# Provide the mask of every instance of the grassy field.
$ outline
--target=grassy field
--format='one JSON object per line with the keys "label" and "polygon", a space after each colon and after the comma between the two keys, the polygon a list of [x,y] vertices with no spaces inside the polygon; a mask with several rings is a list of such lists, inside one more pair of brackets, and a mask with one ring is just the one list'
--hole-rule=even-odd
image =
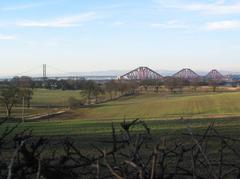
{"label": "grassy field", "polygon": [[[105,138],[111,135],[112,125],[111,121],[92,121],[70,120],[65,120],[63,121],[50,121],[32,122],[20,123],[13,134],[13,135],[27,129],[32,132],[34,136],[41,136],[53,138],[61,138],[61,136],[70,136],[75,137],[81,140],[85,143],[94,142],[99,139]],[[183,132],[187,132],[190,127],[194,132],[199,132],[204,131],[214,120],[215,126],[223,135],[229,135],[239,139],[240,133],[239,129],[240,127],[240,118],[234,117],[236,118],[203,119],[199,119],[175,120],[145,120],[146,123],[151,130],[152,134],[156,134],[159,136],[169,136],[181,134]],[[16,123],[6,123],[0,127],[0,131],[4,131],[5,127],[12,127],[16,125]],[[120,132],[120,121],[115,121],[114,124],[116,127],[116,131]],[[143,126],[140,126],[135,129],[138,130],[143,130]]]}
{"label": "grassy field", "polygon": [[[35,136],[47,136],[53,138],[61,138],[61,136],[69,135],[77,138],[80,143],[86,144],[109,137],[111,133],[111,123],[113,122],[117,126],[117,131],[120,131],[119,124],[124,118],[129,119],[139,118],[145,120],[147,124],[151,129],[154,134],[168,135],[174,135],[179,134],[191,127],[195,131],[203,131],[210,123],[214,121],[213,117],[215,118],[217,128],[224,134],[236,137],[240,136],[239,127],[240,129],[240,110],[240,92],[204,93],[194,93],[176,94],[176,95],[164,93],[148,93],[135,96],[123,97],[116,100],[88,107],[80,108],[72,110],[65,114],[49,120],[39,121],[30,121],[19,124],[19,125],[15,132],[19,132],[28,129],[32,131]],[[57,106],[61,106],[63,104],[62,100],[72,96],[81,99],[80,91],[60,91],[36,90],[34,94],[32,102],[34,106],[46,106],[46,104],[51,104]],[[37,108],[30,108],[27,112],[29,114],[46,113],[46,108],[41,107]],[[0,132],[3,131],[6,126],[13,127],[17,123],[8,123],[0,127]],[[140,126],[137,130],[142,130]],[[21,110],[22,109],[18,109],[20,114]],[[179,118],[184,117],[184,120]]]}
{"label": "grassy field", "polygon": [[[82,97],[79,90],[69,91],[71,90],[62,91],[64,90],[56,90],[38,89],[34,89],[34,94],[31,101],[31,108],[25,108],[25,116],[39,115],[44,114],[52,113],[57,111],[67,106],[67,101],[69,97],[73,97],[77,99],[81,99]],[[12,112],[12,116],[19,118],[20,117],[21,119],[22,111],[22,107],[23,106],[19,105],[14,107]],[[5,116],[6,114],[5,109],[2,105],[0,108],[0,116]]]}
{"label": "grassy field", "polygon": [[[25,129],[32,129],[35,135],[45,135],[49,136],[72,135],[98,134],[109,133],[111,130],[111,122],[119,123],[125,119],[134,119],[139,118],[145,120],[154,131],[169,132],[186,130],[187,125],[191,125],[195,128],[205,128],[214,120],[213,117],[217,119],[217,125],[223,129],[230,130],[238,129],[240,126],[240,118],[232,116],[240,116],[240,92],[226,92],[224,93],[203,93],[171,94],[162,94],[150,93],[133,96],[123,97],[116,100],[92,106],[72,110],[61,116],[43,121],[30,121],[20,125],[17,130],[21,131]],[[61,103],[61,98],[67,98],[70,96],[81,97],[79,91],[60,91],[36,90],[32,101],[33,105],[43,105],[48,103],[57,105],[57,104]],[[31,108],[32,112],[38,113],[46,111],[44,108]],[[16,123],[11,123],[7,125],[13,126]],[[184,116],[184,120],[180,119]],[[226,116],[226,120],[222,118]]]}
{"label": "grassy field", "polygon": [[[148,147],[148,150],[144,149],[143,155],[147,154],[156,144],[161,143],[163,138],[166,139],[168,144],[174,144],[175,141],[181,140],[187,143],[189,142],[182,133],[186,133],[190,130],[194,133],[203,133],[212,122],[215,122],[215,127],[222,136],[228,136],[238,139],[240,138],[240,92],[219,92],[217,93],[205,92],[203,93],[187,93],[174,95],[165,93],[147,93],[134,96],[122,97],[116,100],[92,106],[88,106],[72,110],[61,116],[47,120],[29,121],[22,123],[10,122],[0,125],[0,136],[7,127],[10,128],[17,125],[17,129],[7,138],[11,140],[6,144],[10,146],[14,145],[11,137],[14,137],[16,133],[20,133],[25,130],[31,131],[34,137],[29,142],[33,142],[40,137],[46,137],[51,144],[46,150],[44,155],[50,155],[52,150],[56,150],[58,154],[63,153],[63,146],[61,142],[66,136],[73,140],[75,145],[82,152],[91,156],[99,152],[93,146],[109,151],[112,147],[110,143],[103,143],[111,139],[112,124],[113,122],[117,133],[121,132],[120,124],[125,117],[128,120],[138,118],[143,119],[151,130],[152,137],[144,146]],[[32,104],[36,107],[30,109],[27,114],[44,112],[46,104],[51,104],[56,107],[63,105],[62,101],[70,96],[74,96],[80,99],[81,97],[78,91],[59,91],[37,90],[34,95]],[[219,142],[214,140],[208,146],[211,150],[211,155],[217,155]],[[6,158],[10,158],[13,151],[6,150],[3,153]],[[134,131],[143,131],[143,126],[137,126]],[[224,157],[236,159],[232,154],[227,153]]]}
{"label": "grassy field", "polygon": [[62,91],[64,90],[55,90],[39,89],[35,89],[32,101],[32,105],[35,106],[44,106],[48,105],[53,106],[65,106],[67,101],[69,97],[73,97],[79,99],[81,99],[81,95],[79,90],[71,90],[73,91],[68,90]]}
{"label": "grassy field", "polygon": [[159,119],[187,117],[190,118],[197,118],[201,117],[205,118],[214,117],[233,116],[240,115],[240,95],[239,91],[234,93],[209,93],[187,94],[172,95],[166,94],[145,94],[132,97],[124,97],[118,100],[109,102],[102,104],[96,105],[92,107],[80,108],[76,110],[72,111],[68,118],[73,119],[95,119],[107,119],[111,120],[118,119],[130,118]]}
{"label": "grassy field", "polygon": [[[151,119],[168,119],[184,117],[187,118],[208,118],[213,117],[236,116],[240,116],[240,92],[221,92],[213,93],[209,92],[187,93],[180,94],[158,93],[159,94],[153,93],[145,93],[135,96],[123,97],[117,100],[95,105],[69,111],[67,114],[60,116],[61,119],[70,119],[93,120],[121,120],[125,118],[130,119],[136,118]],[[67,99],[72,96],[78,99],[82,98],[80,91],[67,91],[57,90],[35,89],[33,98],[31,103],[33,107],[25,110],[25,115],[34,115],[45,114],[60,110],[63,106],[67,106]],[[21,107],[15,107],[12,115],[20,117],[22,111]],[[3,106],[0,110],[2,116],[5,114]]]}

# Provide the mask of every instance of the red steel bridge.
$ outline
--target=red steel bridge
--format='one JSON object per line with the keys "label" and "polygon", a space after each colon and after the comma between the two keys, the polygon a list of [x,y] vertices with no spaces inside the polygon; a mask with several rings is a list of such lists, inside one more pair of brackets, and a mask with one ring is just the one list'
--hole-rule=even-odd
{"label": "red steel bridge", "polygon": [[192,70],[188,68],[185,68],[181,70],[173,75],[173,77],[185,79],[189,80],[193,79],[197,79],[201,77],[200,76]]}
{"label": "red steel bridge", "polygon": [[[213,70],[209,72],[206,76],[201,76],[192,70],[188,68],[185,68],[181,70],[173,75],[172,76],[172,77],[190,80],[202,79],[211,80],[226,80],[226,77],[224,76],[216,70]],[[157,79],[161,79],[165,78],[163,76],[147,67],[140,67],[138,68],[133,70],[121,76],[120,75],[120,79],[131,80],[140,80],[153,79],[151,80]]]}
{"label": "red steel bridge", "polygon": [[120,79],[133,80],[138,80],[153,79],[157,80],[159,79],[163,79],[163,76],[162,76],[156,72],[147,67],[140,67],[127,73],[121,76]]}
{"label": "red steel bridge", "polygon": [[215,69],[211,71],[206,75],[206,77],[205,78],[209,80],[224,80],[225,78],[222,74]]}

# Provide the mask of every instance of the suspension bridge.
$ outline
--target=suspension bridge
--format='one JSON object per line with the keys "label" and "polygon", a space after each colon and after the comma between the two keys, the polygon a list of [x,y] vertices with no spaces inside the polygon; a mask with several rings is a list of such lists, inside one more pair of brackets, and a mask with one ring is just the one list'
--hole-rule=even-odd
{"label": "suspension bridge", "polygon": [[55,80],[83,80],[81,79],[90,80],[101,81],[117,79],[117,76],[112,75],[79,75],[78,73],[68,72],[66,71],[50,65],[44,64],[43,65],[39,65],[28,70],[23,72],[18,73],[8,78],[1,79],[3,80],[7,80],[11,79],[16,76],[29,76],[35,81]]}

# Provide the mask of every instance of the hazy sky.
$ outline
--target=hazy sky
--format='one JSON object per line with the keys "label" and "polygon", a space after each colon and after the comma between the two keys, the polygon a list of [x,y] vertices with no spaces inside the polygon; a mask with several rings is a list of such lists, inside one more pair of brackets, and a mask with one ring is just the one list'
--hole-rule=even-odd
{"label": "hazy sky", "polygon": [[94,71],[116,69],[122,70],[134,68],[140,66],[148,66],[154,69],[162,69],[177,70],[188,66],[194,70],[207,70],[214,69],[240,71],[240,0],[117,0],[0,0],[0,75],[12,75],[24,72],[29,73],[41,73],[40,66],[44,63],[67,72]]}

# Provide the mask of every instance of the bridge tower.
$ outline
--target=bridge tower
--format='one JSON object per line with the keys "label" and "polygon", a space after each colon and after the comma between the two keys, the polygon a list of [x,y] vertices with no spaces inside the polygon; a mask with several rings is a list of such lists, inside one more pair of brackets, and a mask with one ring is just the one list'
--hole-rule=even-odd
{"label": "bridge tower", "polygon": [[192,70],[188,68],[185,68],[180,71],[174,74],[173,77],[185,79],[189,80],[193,80],[199,78],[200,76]]}
{"label": "bridge tower", "polygon": [[204,77],[208,80],[218,80],[216,81],[220,80],[219,81],[226,79],[225,78],[220,72],[215,69],[211,71]]}
{"label": "bridge tower", "polygon": [[43,64],[43,84],[41,85],[45,86],[45,84],[47,77],[47,65],[45,64]]}
{"label": "bridge tower", "polygon": [[140,67],[127,73],[121,76],[120,79],[129,80],[150,80],[148,79],[153,80],[159,80],[163,78],[161,75],[147,67]]}

